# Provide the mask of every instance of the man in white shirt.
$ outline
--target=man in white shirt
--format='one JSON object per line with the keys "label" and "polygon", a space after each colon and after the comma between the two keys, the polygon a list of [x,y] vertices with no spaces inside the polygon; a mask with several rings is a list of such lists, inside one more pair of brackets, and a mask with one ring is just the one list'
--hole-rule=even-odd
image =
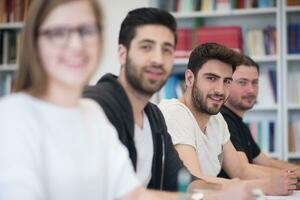
{"label": "man in white shirt", "polygon": [[[119,76],[107,74],[102,77],[95,86],[91,86],[85,89],[84,95],[97,101],[102,107],[109,120],[117,130],[120,141],[127,147],[131,161],[140,181],[148,188],[171,191],[177,191],[177,176],[183,164],[178,155],[167,132],[163,116],[157,106],[149,102],[151,96],[161,88],[171,73],[172,69],[177,38],[176,33],[176,22],[173,16],[165,11],[154,8],[138,8],[129,12],[123,21],[120,28],[118,53],[121,69]],[[245,199],[249,193],[239,186],[243,185],[235,184],[230,190],[223,188],[220,192],[216,193],[216,198],[225,199]],[[204,181],[197,180],[192,183],[205,185]]]}
{"label": "man in white shirt", "polygon": [[[237,177],[243,179],[249,179],[264,178],[259,180],[247,181],[249,185],[262,188],[266,194],[279,195],[291,194],[291,190],[295,189],[295,180],[291,180],[295,175],[286,171],[282,172],[277,170],[267,172],[256,167],[251,166],[247,163],[240,160],[235,149],[230,140],[230,134],[226,123],[219,111],[221,107],[225,102],[229,94],[229,90],[232,79],[232,75],[236,67],[242,59],[241,55],[221,45],[214,43],[208,43],[199,46],[193,50],[189,60],[188,67],[185,74],[186,91],[181,99],[177,100],[171,100],[162,102],[160,106],[165,118],[168,129],[173,141],[174,145],[185,165],[192,173],[199,177],[208,176],[217,176],[222,167],[228,173],[230,177]],[[216,182],[221,181],[215,177]]]}

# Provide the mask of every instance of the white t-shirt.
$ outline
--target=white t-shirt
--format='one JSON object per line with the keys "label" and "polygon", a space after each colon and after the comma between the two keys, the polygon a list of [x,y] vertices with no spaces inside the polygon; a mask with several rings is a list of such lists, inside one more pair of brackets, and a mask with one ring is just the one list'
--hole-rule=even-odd
{"label": "white t-shirt", "polygon": [[153,142],[152,133],[149,121],[147,116],[144,112],[143,122],[143,126],[142,130],[139,126],[135,125],[135,128],[134,139],[137,152],[137,176],[142,184],[143,184],[143,186],[147,187],[150,181],[152,174],[151,172],[152,168],[153,152],[154,154],[153,146]]}
{"label": "white t-shirt", "polygon": [[87,99],[81,100],[78,106],[70,108],[57,106],[22,93],[17,93],[0,100],[0,199],[11,200],[72,200],[109,200],[119,198],[132,191],[140,185],[135,175],[126,149],[118,140],[115,129],[110,124],[99,106],[91,100]]}
{"label": "white t-shirt", "polygon": [[206,175],[215,176],[220,172],[223,160],[223,145],[230,140],[230,134],[226,123],[224,119],[220,113],[216,115],[212,115],[209,120],[206,129],[206,135],[202,132],[194,116],[187,106],[175,99],[170,100],[165,100],[160,103],[159,106],[165,118],[168,129],[168,131],[172,138],[174,145],[178,144],[182,144],[189,145],[195,148],[198,156],[200,168],[202,173]]}

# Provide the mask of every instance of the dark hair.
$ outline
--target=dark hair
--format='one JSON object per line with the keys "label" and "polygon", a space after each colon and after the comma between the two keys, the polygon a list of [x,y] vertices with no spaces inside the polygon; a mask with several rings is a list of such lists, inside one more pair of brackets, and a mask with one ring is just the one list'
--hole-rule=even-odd
{"label": "dark hair", "polygon": [[[40,27],[43,23],[48,15],[57,7],[61,5],[66,3],[80,0],[42,0],[33,0],[30,4],[28,15],[25,20],[25,27],[23,28],[21,41],[20,52],[20,57],[19,68],[16,75],[16,79],[13,90],[16,92],[22,91],[30,89],[33,95],[40,95],[44,93],[46,89],[48,82],[48,78],[46,73],[42,66],[39,56],[37,45],[38,31]],[[99,6],[100,6],[97,0],[81,0],[82,1],[87,1],[90,5],[92,9],[98,26],[102,28],[102,12]],[[102,35],[100,31],[100,40]]]}
{"label": "dark hair", "polygon": [[123,21],[121,25],[121,28],[119,34],[119,39],[118,43],[124,45],[128,50],[131,42],[134,37],[135,37],[136,31],[136,30],[139,26],[148,25],[152,25],[152,24],[165,26],[166,27],[173,33],[175,41],[175,45],[177,42],[177,35],[176,31],[177,25],[175,18],[169,13],[166,11],[155,8],[139,8],[133,10],[129,12]]}
{"label": "dark hair", "polygon": [[252,59],[248,56],[247,55],[243,55],[243,57],[242,62],[238,65],[242,65],[250,67],[254,67],[257,69],[258,75],[259,73],[260,72],[258,63],[257,63]]}
{"label": "dark hair", "polygon": [[236,66],[240,65],[240,64],[242,60],[242,55],[239,53],[222,45],[215,43],[206,43],[196,47],[192,52],[189,58],[188,64],[187,68],[189,69],[196,75],[201,68],[203,64],[204,64],[209,60],[215,59],[220,61],[231,65],[234,73]]}

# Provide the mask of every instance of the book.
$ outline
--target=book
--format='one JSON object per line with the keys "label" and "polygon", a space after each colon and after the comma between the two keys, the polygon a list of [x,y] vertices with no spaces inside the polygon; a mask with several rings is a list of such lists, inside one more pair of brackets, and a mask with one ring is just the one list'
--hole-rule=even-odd
{"label": "book", "polygon": [[192,29],[190,28],[178,28],[177,31],[178,40],[175,53],[175,57],[178,58],[188,58],[192,50],[192,40],[193,36],[192,33]]}
{"label": "book", "polygon": [[293,123],[289,122],[288,127],[288,150],[291,154],[292,153],[296,152],[296,147],[295,136],[296,138],[295,133],[295,129]]}
{"label": "book", "polygon": [[237,26],[213,26],[207,27],[209,26],[200,27],[198,29],[197,27],[196,40],[197,45],[198,45],[209,42],[213,42],[221,44],[229,48],[231,48],[240,52],[244,51],[243,50],[243,46],[242,33],[241,27]]}

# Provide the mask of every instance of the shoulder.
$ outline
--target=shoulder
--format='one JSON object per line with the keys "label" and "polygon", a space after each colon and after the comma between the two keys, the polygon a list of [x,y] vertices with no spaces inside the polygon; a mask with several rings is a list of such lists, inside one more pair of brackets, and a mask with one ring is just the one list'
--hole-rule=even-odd
{"label": "shoulder", "polygon": [[106,120],[106,116],[105,113],[102,108],[97,102],[92,99],[86,98],[82,98],[80,101],[79,105],[82,111],[83,109],[83,112],[86,112],[93,115],[97,115],[98,117],[105,118]]}
{"label": "shoulder", "polygon": [[169,100],[165,100],[161,101],[159,105],[158,106],[161,110],[165,117],[170,115],[174,116],[174,114],[175,114],[179,116],[185,115],[183,116],[189,115],[190,111],[184,104],[180,102],[176,99],[173,99]]}
{"label": "shoulder", "polygon": [[219,114],[213,115],[211,116],[209,120],[209,125],[211,128],[212,126],[214,130],[218,130],[222,132],[222,133],[227,135],[227,133],[229,133],[228,127],[226,122],[223,117],[221,113],[217,113]]}
{"label": "shoulder", "polygon": [[2,115],[7,115],[12,114],[16,116],[17,118],[18,114],[18,113],[22,113],[25,111],[30,110],[30,106],[27,106],[32,103],[29,96],[25,94],[21,93],[16,93],[4,97],[1,99],[0,100],[0,110]]}
{"label": "shoulder", "polygon": [[226,125],[227,127],[227,124],[222,114],[220,112],[215,115],[212,115],[209,120],[210,121],[214,123],[217,123],[219,125]]}

